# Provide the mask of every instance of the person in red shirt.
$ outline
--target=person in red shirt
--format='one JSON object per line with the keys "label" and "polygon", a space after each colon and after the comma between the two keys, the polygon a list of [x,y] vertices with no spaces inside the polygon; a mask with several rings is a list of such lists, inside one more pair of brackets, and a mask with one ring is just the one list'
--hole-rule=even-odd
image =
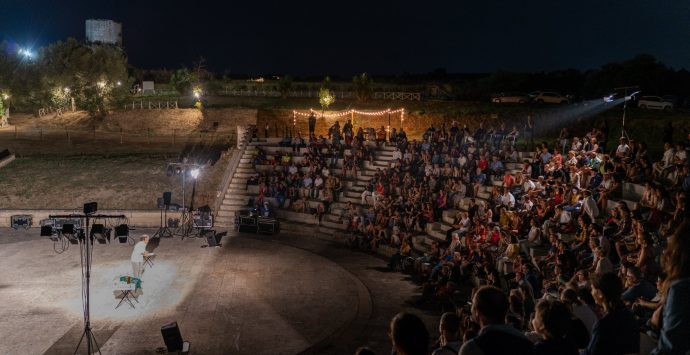
{"label": "person in red shirt", "polygon": [[510,189],[515,183],[515,179],[512,174],[511,172],[506,172],[503,178],[503,183],[504,187]]}

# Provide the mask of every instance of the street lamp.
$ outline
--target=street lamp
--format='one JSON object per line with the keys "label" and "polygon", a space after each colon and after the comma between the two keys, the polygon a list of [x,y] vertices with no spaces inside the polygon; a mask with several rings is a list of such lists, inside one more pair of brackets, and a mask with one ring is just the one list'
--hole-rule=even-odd
{"label": "street lamp", "polygon": [[196,180],[199,175],[200,170],[197,168],[195,168],[190,171],[190,175]]}

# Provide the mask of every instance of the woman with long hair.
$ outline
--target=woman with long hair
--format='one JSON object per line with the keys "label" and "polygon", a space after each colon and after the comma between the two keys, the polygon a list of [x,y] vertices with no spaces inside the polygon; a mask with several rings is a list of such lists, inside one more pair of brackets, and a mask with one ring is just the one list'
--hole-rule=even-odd
{"label": "woman with long hair", "polygon": [[667,247],[662,258],[663,267],[667,277],[662,285],[663,305],[655,313],[656,319],[660,311],[662,319],[659,323],[660,327],[660,335],[656,349],[652,351],[651,355],[672,354],[686,354],[690,349],[690,222],[687,218],[676,230],[674,234],[669,238]]}
{"label": "woman with long hair", "polygon": [[590,342],[584,354],[589,355],[602,354],[612,355],[635,354],[640,352],[640,332],[633,315],[621,299],[623,285],[617,274],[613,272],[608,272],[601,274],[595,274],[591,281],[591,293],[597,304],[603,308],[604,316],[594,324]]}

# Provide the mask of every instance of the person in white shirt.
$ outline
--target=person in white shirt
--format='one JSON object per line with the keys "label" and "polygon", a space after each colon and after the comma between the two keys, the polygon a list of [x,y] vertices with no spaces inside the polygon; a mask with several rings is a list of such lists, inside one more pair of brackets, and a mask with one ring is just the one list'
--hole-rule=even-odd
{"label": "person in white shirt", "polygon": [[499,198],[499,200],[503,206],[505,206],[511,209],[515,206],[515,198],[512,194],[508,188],[504,188],[504,192]]}
{"label": "person in white shirt", "polygon": [[396,147],[394,152],[393,153],[392,157],[394,161],[400,159],[402,159],[402,152]]}
{"label": "person in white shirt", "polygon": [[143,268],[144,256],[149,254],[146,250],[146,246],[149,240],[149,236],[145,234],[140,237],[139,242],[135,244],[134,249],[131,256],[131,260],[133,269],[133,277],[137,278],[141,278],[143,272]]}
{"label": "person in white shirt", "polygon": [[630,154],[630,148],[627,143],[627,139],[625,137],[621,137],[620,139],[620,143],[617,148],[615,154],[617,157],[624,158],[628,157]]}
{"label": "person in white shirt", "polygon": [[598,206],[596,202],[592,196],[591,191],[585,189],[583,193],[584,196],[582,206],[582,212],[590,217],[590,220],[593,221],[599,216],[599,210]]}
{"label": "person in white shirt", "polygon": [[655,178],[664,177],[666,170],[673,166],[673,159],[675,155],[675,152],[673,148],[670,143],[664,143],[664,149],[665,149],[662,160],[653,164],[653,174]]}

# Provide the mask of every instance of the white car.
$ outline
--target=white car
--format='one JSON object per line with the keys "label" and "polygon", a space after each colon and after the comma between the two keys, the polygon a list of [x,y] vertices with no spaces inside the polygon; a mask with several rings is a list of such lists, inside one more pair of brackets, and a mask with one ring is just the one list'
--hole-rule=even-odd
{"label": "white car", "polygon": [[563,95],[553,92],[536,91],[529,94],[533,102],[541,104],[543,103],[564,104],[569,104],[570,102],[569,98]]}
{"label": "white car", "polygon": [[656,109],[670,111],[674,109],[673,103],[666,101],[662,98],[657,96],[642,96],[638,102],[638,107],[644,109]]}
{"label": "white car", "polygon": [[512,93],[500,93],[492,96],[492,103],[519,103],[521,104],[529,102],[529,98],[527,95]]}

